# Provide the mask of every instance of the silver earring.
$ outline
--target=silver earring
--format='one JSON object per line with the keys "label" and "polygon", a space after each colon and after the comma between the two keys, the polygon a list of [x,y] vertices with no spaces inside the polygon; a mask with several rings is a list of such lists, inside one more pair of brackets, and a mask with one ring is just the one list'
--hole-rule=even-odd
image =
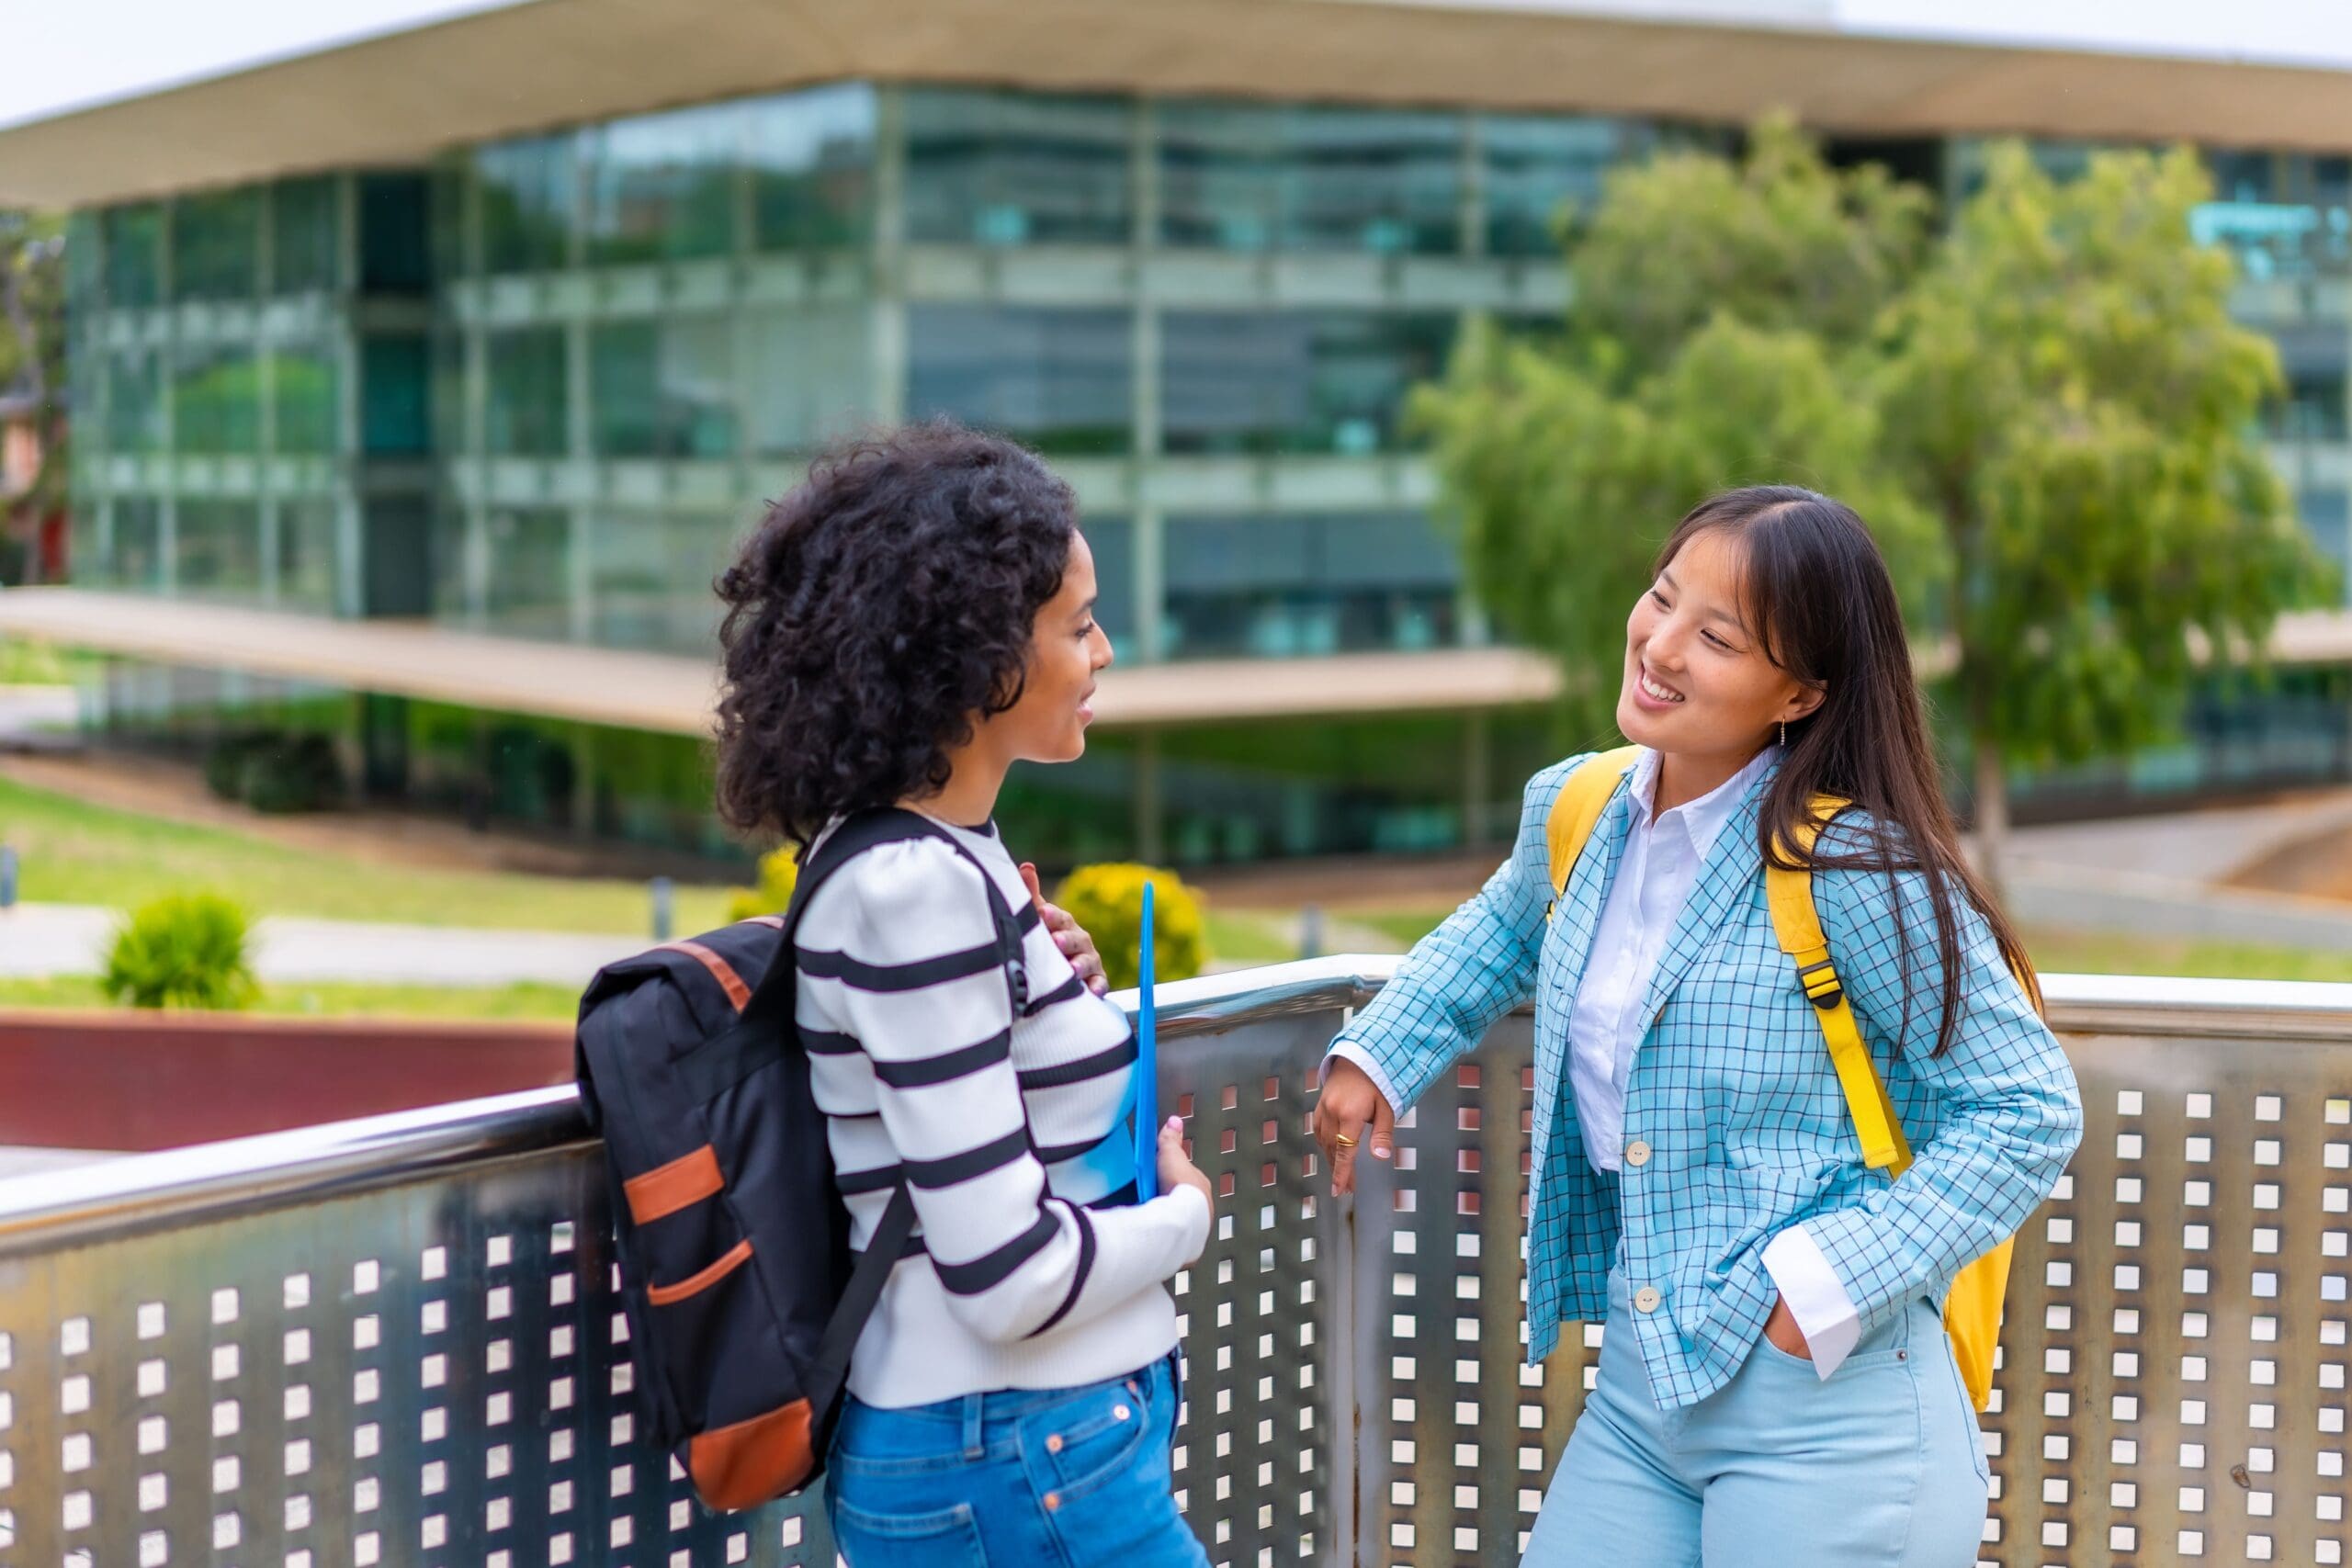
{"label": "silver earring", "polygon": [[1788,743],[1788,727],[1787,722],[1784,718],[1780,725],[1780,737],[1781,746],[1785,749]]}

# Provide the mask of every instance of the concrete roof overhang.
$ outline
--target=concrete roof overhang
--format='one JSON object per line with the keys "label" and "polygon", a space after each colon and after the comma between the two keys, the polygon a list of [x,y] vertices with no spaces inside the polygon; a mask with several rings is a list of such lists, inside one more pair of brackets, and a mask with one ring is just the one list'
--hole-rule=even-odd
{"label": "concrete roof overhang", "polygon": [[1993,132],[2334,150],[2352,149],[2352,72],[2307,66],[1894,37],[1844,28],[1811,0],[525,0],[521,2],[0,130],[0,203],[75,208],[308,170],[412,163],[447,146],[673,106],[837,79],[1005,84],[1029,87],[1560,109],[1727,121],[1783,106],[1826,131],[1891,135]]}
{"label": "concrete roof overhang", "polygon": [[[524,640],[414,621],[347,620],[73,589],[0,590],[0,632],[165,664],[227,671],[662,733],[710,735],[717,680],[713,661],[679,655]],[[1561,690],[1557,665],[1535,653],[1511,649],[1473,649],[1286,660],[1209,660],[1112,669],[1100,681],[1097,726],[1107,730],[1200,723],[1381,714],[1450,713],[1534,705],[1551,701]]]}

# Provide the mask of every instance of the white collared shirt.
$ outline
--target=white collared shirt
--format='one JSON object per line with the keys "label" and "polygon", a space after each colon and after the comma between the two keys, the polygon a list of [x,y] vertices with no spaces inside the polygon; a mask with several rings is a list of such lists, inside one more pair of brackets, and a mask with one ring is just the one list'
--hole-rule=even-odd
{"label": "white collared shirt", "polygon": [[1568,1028],[1568,1077],[1588,1156],[1597,1168],[1612,1173],[1621,1170],[1625,1096],[1634,1058],[1647,1032],[1643,1006],[1664,948],[1698,880],[1701,865],[1752,787],[1777,759],[1780,748],[1769,745],[1733,776],[1702,796],[1653,816],[1660,755],[1643,749],[1626,784],[1633,818],[1612,884],[1592,939],[1587,965],[1578,986]]}

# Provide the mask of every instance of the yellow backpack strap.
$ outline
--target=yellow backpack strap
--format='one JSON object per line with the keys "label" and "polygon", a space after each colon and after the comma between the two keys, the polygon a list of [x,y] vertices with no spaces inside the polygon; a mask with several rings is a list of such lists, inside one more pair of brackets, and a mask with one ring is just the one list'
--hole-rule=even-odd
{"label": "yellow backpack strap", "polygon": [[[1911,1162],[1911,1153],[1883,1082],[1872,1063],[1833,962],[1814,900],[1811,872],[1767,864],[1767,899],[1778,942],[1793,964],[1824,1036],[1858,1133],[1866,1164],[1899,1177]],[[1820,828],[1851,803],[1826,795],[1815,797],[1812,819],[1797,825],[1795,848],[1800,855],[1810,852]]]}
{"label": "yellow backpack strap", "polygon": [[1546,911],[1547,920],[1564,892],[1583,848],[1621,781],[1633,767],[1639,755],[1639,747],[1628,746],[1593,755],[1569,773],[1547,817],[1546,829],[1549,875],[1554,897]]}

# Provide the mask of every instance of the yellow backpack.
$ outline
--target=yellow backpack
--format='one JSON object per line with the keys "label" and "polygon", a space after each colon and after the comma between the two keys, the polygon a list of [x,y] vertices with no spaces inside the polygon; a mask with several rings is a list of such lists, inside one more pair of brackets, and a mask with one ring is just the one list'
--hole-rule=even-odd
{"label": "yellow backpack", "polygon": [[[1793,963],[1822,1031],[1858,1133],[1865,1163],[1900,1179],[1913,1156],[1836,973],[1814,900],[1810,872],[1766,866],[1768,901],[1778,942]],[[1987,1407],[2012,1247],[2011,1237],[1963,1268],[1955,1278],[1943,1307],[1943,1319],[1965,1384],[1978,1411]],[[1622,778],[1632,769],[1640,749],[1630,746],[1595,756],[1571,773],[1546,821],[1549,866],[1555,902],[1563,896],[1577,860]],[[1824,823],[1849,803],[1825,795],[1815,803]],[[1809,851],[1818,829],[1807,822],[1798,829],[1798,852]]]}

